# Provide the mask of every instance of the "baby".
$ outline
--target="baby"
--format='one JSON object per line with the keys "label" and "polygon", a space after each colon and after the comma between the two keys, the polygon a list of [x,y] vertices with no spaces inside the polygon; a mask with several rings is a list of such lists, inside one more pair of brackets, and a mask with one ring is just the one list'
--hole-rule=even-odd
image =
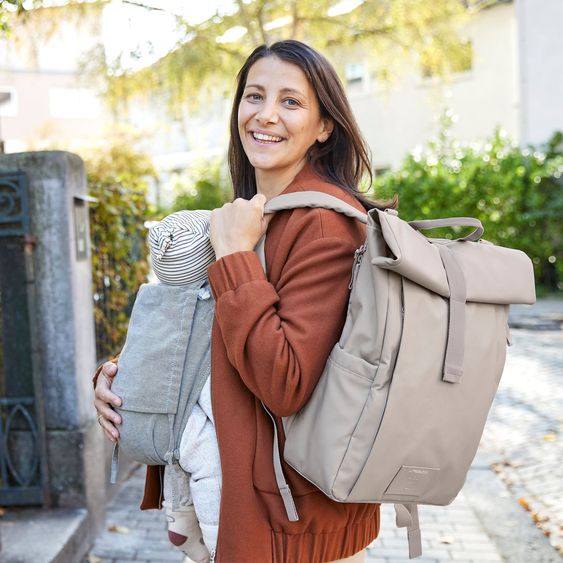
{"label": "baby", "polygon": [[[117,409],[123,417],[119,445],[132,459],[144,463],[166,464],[163,487],[169,539],[180,550],[196,563],[206,563],[212,559],[216,549],[221,488],[221,470],[210,396],[210,357],[213,302],[207,279],[207,266],[216,259],[209,237],[210,211],[179,211],[168,216],[149,230],[149,242],[152,264],[159,283],[143,284],[137,297],[129,325],[126,342],[120,357],[120,369],[114,384],[114,391],[123,398],[122,409]],[[117,464],[117,448],[113,454]]]}

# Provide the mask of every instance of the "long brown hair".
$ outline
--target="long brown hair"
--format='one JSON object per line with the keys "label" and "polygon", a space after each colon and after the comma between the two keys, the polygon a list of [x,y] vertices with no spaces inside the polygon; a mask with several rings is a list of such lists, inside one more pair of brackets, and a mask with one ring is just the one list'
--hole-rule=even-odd
{"label": "long brown hair", "polygon": [[274,43],[270,46],[262,45],[256,48],[247,59],[237,75],[237,83],[230,121],[230,138],[228,154],[228,163],[233,184],[235,197],[249,199],[257,193],[254,169],[244,151],[238,130],[238,109],[246,83],[250,68],[261,58],[272,56],[297,66],[303,71],[316,94],[320,109],[321,118],[330,118],[334,124],[333,132],[324,143],[315,142],[309,151],[309,160],[318,175],[355,196],[361,202],[365,209],[396,207],[397,203],[396,197],[389,201],[374,201],[367,198],[357,188],[363,176],[368,174],[371,184],[373,180],[369,150],[352,112],[342,84],[330,62],[321,54],[304,43],[294,40],[286,40]]}

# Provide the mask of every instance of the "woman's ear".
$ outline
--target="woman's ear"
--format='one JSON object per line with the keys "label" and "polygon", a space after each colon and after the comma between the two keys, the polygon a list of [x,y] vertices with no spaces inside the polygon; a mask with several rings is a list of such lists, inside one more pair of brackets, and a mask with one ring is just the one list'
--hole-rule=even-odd
{"label": "woman's ear", "polygon": [[322,128],[320,133],[317,138],[317,142],[324,143],[329,138],[333,130],[334,126],[332,119],[328,118],[322,118]]}

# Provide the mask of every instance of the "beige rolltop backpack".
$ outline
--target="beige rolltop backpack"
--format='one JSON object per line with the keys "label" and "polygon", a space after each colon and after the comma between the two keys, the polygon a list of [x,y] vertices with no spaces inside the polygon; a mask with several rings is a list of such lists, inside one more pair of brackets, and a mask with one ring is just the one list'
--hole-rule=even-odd
{"label": "beige rolltop backpack", "polygon": [[[286,462],[333,500],[341,502],[394,503],[399,527],[407,527],[410,559],[422,555],[417,504],[450,505],[461,489],[478,446],[503,369],[509,335],[507,321],[509,304],[536,302],[532,262],[523,252],[494,245],[481,239],[483,229],[478,219],[458,218],[407,222],[400,219],[396,211],[372,209],[366,215],[335,197],[313,191],[279,195],[266,204],[266,213],[299,207],[326,207],[367,223],[366,242],[357,250],[351,274],[348,314],[342,334],[332,351],[311,398],[299,412],[283,419],[286,441],[283,455]],[[274,465],[278,484],[290,521],[299,519],[281,468],[276,434],[274,442]],[[425,238],[420,230],[453,226],[468,226],[476,228],[468,235],[457,240]],[[257,250],[264,263],[263,240]]]}

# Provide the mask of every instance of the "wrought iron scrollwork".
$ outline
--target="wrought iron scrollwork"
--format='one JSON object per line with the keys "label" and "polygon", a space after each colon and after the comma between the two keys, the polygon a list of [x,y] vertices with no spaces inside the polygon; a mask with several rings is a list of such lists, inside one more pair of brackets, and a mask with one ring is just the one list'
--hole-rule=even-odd
{"label": "wrought iron scrollwork", "polygon": [[[7,493],[16,493],[18,489],[25,489],[26,495],[36,493],[38,497],[41,493],[40,460],[40,455],[37,425],[32,410],[34,406],[34,397],[19,397],[17,398],[0,398],[0,499]],[[25,455],[22,456],[22,450],[12,445],[13,440],[18,445],[21,445],[23,435],[26,439]],[[15,452],[19,456],[14,456]]]}
{"label": "wrought iron scrollwork", "polygon": [[20,236],[29,234],[30,230],[28,197],[27,188],[27,178],[24,172],[20,171],[5,173],[0,174],[0,236]]}

